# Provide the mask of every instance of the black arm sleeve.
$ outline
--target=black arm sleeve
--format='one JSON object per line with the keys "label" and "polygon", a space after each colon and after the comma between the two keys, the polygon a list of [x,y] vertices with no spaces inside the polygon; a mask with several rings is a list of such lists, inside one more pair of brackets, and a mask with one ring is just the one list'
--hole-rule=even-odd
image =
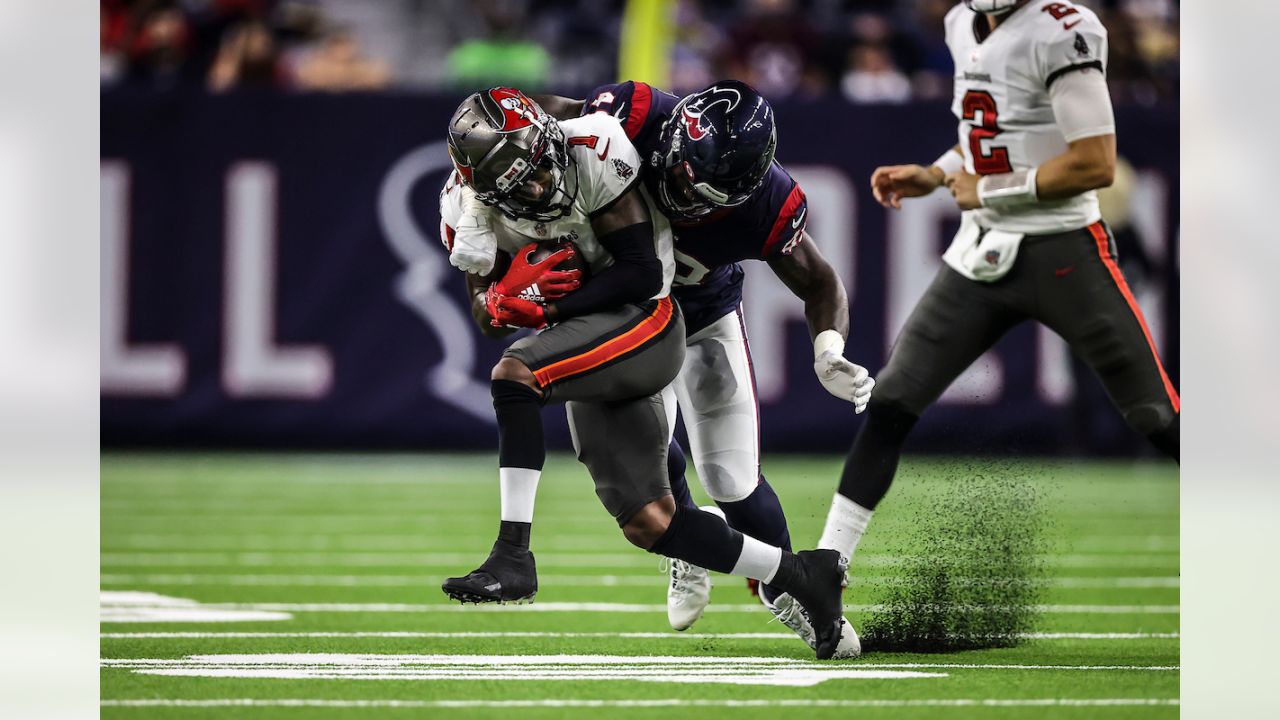
{"label": "black arm sleeve", "polygon": [[578,290],[567,297],[550,304],[552,320],[559,321],[649,299],[661,289],[663,269],[654,249],[654,232],[652,223],[646,222],[627,226],[597,239],[612,255],[615,263],[593,277]]}

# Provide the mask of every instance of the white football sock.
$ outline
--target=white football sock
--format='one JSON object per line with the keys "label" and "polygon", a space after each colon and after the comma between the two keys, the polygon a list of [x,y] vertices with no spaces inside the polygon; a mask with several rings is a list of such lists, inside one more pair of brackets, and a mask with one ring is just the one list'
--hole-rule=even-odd
{"label": "white football sock", "polygon": [[873,511],[865,508],[837,492],[833,498],[824,530],[818,545],[819,549],[836,549],[846,561],[851,558],[871,519]]}
{"label": "white football sock", "polygon": [[499,468],[500,483],[501,521],[532,523],[536,493],[541,471],[523,468]]}
{"label": "white football sock", "polygon": [[749,536],[743,534],[743,546],[740,556],[730,574],[755,579],[767,584],[772,581],[779,567],[782,552],[781,548],[769,545]]}

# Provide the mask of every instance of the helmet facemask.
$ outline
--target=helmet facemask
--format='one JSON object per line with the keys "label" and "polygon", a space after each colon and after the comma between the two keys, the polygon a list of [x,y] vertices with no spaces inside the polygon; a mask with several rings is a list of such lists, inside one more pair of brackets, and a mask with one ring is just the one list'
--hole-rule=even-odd
{"label": "helmet facemask", "polygon": [[[567,152],[562,131],[553,119],[546,116],[539,139],[535,146],[531,159],[517,156],[508,161],[502,159],[501,147],[495,149],[494,156],[482,162],[482,167],[495,162],[499,168],[505,165],[507,169],[500,174],[495,174],[495,188],[490,192],[476,195],[482,202],[494,206],[511,218],[548,222],[567,216],[571,210],[577,191],[577,171]],[[543,187],[543,195],[536,199],[522,194],[530,181]]]}

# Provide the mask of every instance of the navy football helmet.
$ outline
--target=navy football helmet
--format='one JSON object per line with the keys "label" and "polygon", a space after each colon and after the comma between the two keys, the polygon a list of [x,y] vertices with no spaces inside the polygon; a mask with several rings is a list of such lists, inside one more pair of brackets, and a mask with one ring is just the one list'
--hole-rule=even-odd
{"label": "navy football helmet", "polygon": [[660,134],[658,201],[669,216],[679,219],[695,219],[718,209],[743,204],[761,186],[774,158],[776,146],[776,127],[772,107],[758,92],[742,81],[721,81],[683,98],[663,125]]}

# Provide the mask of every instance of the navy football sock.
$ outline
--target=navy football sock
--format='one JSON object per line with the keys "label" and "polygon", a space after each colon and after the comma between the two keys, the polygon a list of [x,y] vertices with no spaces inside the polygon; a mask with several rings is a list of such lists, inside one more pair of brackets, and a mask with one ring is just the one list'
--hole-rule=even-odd
{"label": "navy football sock", "polygon": [[675,513],[666,531],[650,548],[650,552],[686,561],[696,566],[722,573],[730,573],[737,564],[743,548],[743,536],[716,516],[696,509],[677,505]]}
{"label": "navy football sock", "polygon": [[542,399],[534,389],[520,382],[501,379],[490,382],[499,435],[499,466],[503,468],[524,468],[541,471],[545,462],[545,449],[540,411]]}
{"label": "navy football sock", "polygon": [[[739,501],[731,502],[716,502],[724,513],[729,525],[740,532],[790,552],[791,548],[789,533],[784,512],[777,495],[767,481],[761,476],[758,486],[749,496]],[[765,599],[771,602],[782,592],[775,587],[761,584],[760,591]]]}
{"label": "navy football sock", "polygon": [[501,521],[498,537],[499,540],[520,548],[529,549],[530,545],[531,523],[506,521]]}
{"label": "navy football sock", "polygon": [[685,474],[687,467],[686,459],[679,444],[673,439],[669,446],[667,464],[669,483],[677,505],[693,508],[697,507],[691,496]]}

